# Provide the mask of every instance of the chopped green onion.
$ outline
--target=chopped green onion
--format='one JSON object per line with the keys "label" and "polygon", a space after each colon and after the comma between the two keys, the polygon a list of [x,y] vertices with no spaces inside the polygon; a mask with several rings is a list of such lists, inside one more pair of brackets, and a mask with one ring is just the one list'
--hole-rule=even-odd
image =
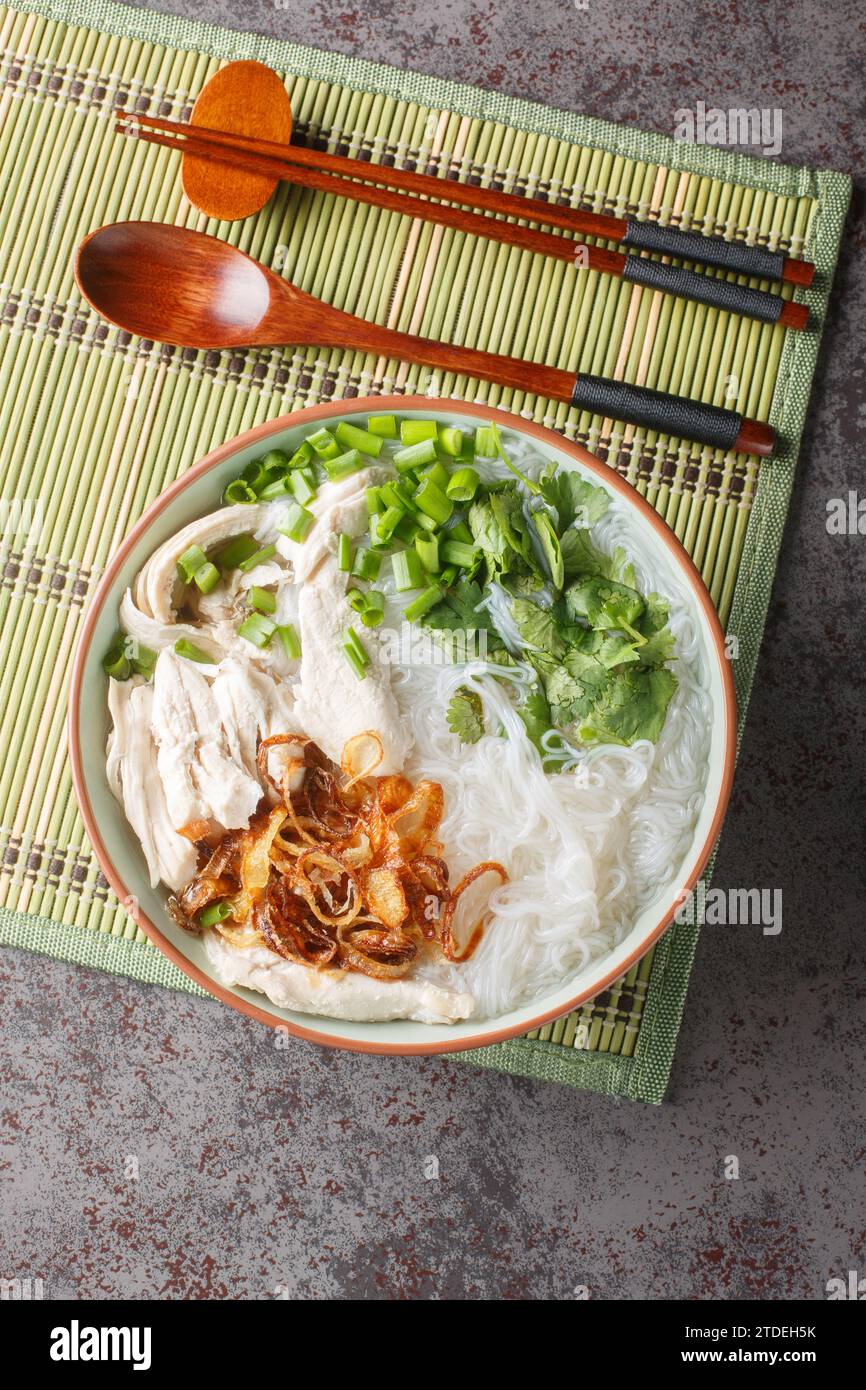
{"label": "chopped green onion", "polygon": [[278,448],[274,448],[265,455],[263,461],[263,466],[267,471],[272,472],[284,471],[288,469],[290,465],[290,460],[286,452]]}
{"label": "chopped green onion", "polygon": [[350,450],[354,449],[377,458],[382,448],[383,440],[375,433],[342,420],[336,427],[335,432],[336,438],[345,448]]}
{"label": "chopped green onion", "polygon": [[372,434],[385,438],[397,438],[398,432],[396,418],[392,415],[385,415],[381,416],[372,416],[368,418],[367,427]]}
{"label": "chopped green onion", "polygon": [[291,660],[297,660],[301,654],[301,644],[296,630],[292,624],[276,626],[276,633],[282,645],[286,655]]}
{"label": "chopped green onion", "polygon": [[440,582],[447,588],[453,584],[457,576],[457,567],[452,565],[442,571]]}
{"label": "chopped green onion", "polygon": [[385,510],[385,504],[382,502],[379,488],[375,487],[367,487],[365,491],[367,510],[368,515],[372,517],[380,513]]}
{"label": "chopped green onion", "polygon": [[359,547],[356,552],[351,572],[353,576],[372,582],[378,577],[381,565],[381,555],[372,549]]}
{"label": "chopped green onion", "polygon": [[244,481],[257,492],[266,482],[270,481],[261,459],[255,459],[242,470],[241,479]]}
{"label": "chopped green onion", "polygon": [[353,448],[333,459],[324,460],[323,465],[330,481],[338,481],[359,471],[366,466],[364,457],[358,449]]}
{"label": "chopped green onion", "polygon": [[153,674],[158,657],[158,653],[140,645],[137,641],[133,643],[136,652],[130,655],[131,666],[134,673],[142,675],[149,680]]}
{"label": "chopped green onion", "polygon": [[475,564],[479,552],[472,546],[457,540],[446,540],[441,548],[442,558],[450,565],[456,565],[462,568],[470,568]]}
{"label": "chopped green onion", "polygon": [[230,505],[254,503],[257,499],[256,491],[245,481],[240,477],[230,482],[225,489],[223,495],[223,502]]}
{"label": "chopped green onion", "polygon": [[188,583],[193,581],[196,571],[208,563],[205,553],[199,545],[194,544],[181,554],[177,561],[177,567],[183,579]]}
{"label": "chopped green onion", "polygon": [[440,426],[438,433],[438,443],[442,452],[451,457],[460,457],[463,446],[463,431],[459,428]]}
{"label": "chopped green onion", "polygon": [[450,519],[453,511],[453,503],[431,478],[425,478],[414,494],[416,504],[421,512],[432,519],[438,525],[442,525]]}
{"label": "chopped green onion", "polygon": [[449,475],[447,470],[439,460],[423,469],[419,477],[419,482],[427,478],[431,478],[442,490],[446,490],[449,479]]}
{"label": "chopped green onion", "polygon": [[370,658],[361,640],[353,628],[349,627],[346,631],[346,644],[352,648],[365,667],[370,664]]}
{"label": "chopped green onion", "polygon": [[341,452],[340,446],[329,431],[322,428],[307,437],[307,441],[321,460],[336,458]]}
{"label": "chopped green onion", "polygon": [[426,535],[420,534],[415,538],[414,545],[420,561],[425,570],[431,573],[438,573],[440,568],[438,538],[434,535]]}
{"label": "chopped green onion", "polygon": [[365,601],[364,605],[359,611],[360,620],[365,627],[372,628],[377,626],[383,621],[385,602],[384,594],[371,588],[364,596]]}
{"label": "chopped green onion", "polygon": [[380,499],[386,509],[395,508],[401,512],[414,510],[414,504],[407,501],[407,490],[401,487],[398,482],[391,482],[381,485],[378,490]]}
{"label": "chopped green onion", "polygon": [[259,492],[258,497],[260,501],[266,502],[275,500],[288,494],[291,489],[291,478],[288,474],[280,477],[269,483]]}
{"label": "chopped green onion", "polygon": [[459,469],[449,478],[446,489],[446,495],[453,500],[459,502],[467,502],[473,499],[480,483],[480,476],[474,468],[467,467]]}
{"label": "chopped green onion", "polygon": [[469,545],[474,544],[474,538],[471,531],[466,523],[462,521],[457,521],[451,528],[443,539],[461,541]]}
{"label": "chopped green onion", "polygon": [[346,533],[340,535],[338,543],[338,567],[341,572],[350,572],[352,568],[354,549],[352,540]]}
{"label": "chopped green onion", "polygon": [[200,912],[197,919],[199,925],[203,927],[211,927],[231,916],[233,910],[231,904],[224,900],[218,900],[207,904]]}
{"label": "chopped green onion", "polygon": [[348,641],[343,644],[343,651],[346,657],[359,680],[365,679],[367,674],[365,663],[361,661],[351,644]]}
{"label": "chopped green onion", "polygon": [[304,507],[294,502],[287,509],[283,524],[278,530],[292,540],[299,543],[304,541],[315,520],[315,516]]}
{"label": "chopped green onion", "polygon": [[186,639],[182,638],[175,643],[174,648],[175,652],[180,656],[186,659],[203,664],[213,664],[214,658],[206,652]]}
{"label": "chopped green onion", "polygon": [[382,517],[386,513],[382,513],[373,515],[369,517],[369,526],[370,544],[373,549],[378,551],[388,546],[389,540],[380,536],[379,531],[379,525]]}
{"label": "chopped green onion", "polygon": [[437,457],[435,439],[427,439],[397,450],[393,456],[393,461],[398,471],[402,473],[421,466],[435,462]]}
{"label": "chopped green onion", "polygon": [[387,543],[393,536],[396,527],[404,516],[403,508],[395,507],[388,507],[385,513],[377,517],[376,532],[379,543]]}
{"label": "chopped green onion", "polygon": [[490,458],[496,457],[499,452],[499,445],[495,425],[477,427],[475,434],[475,451],[477,455]]}
{"label": "chopped green onion", "polygon": [[420,594],[404,609],[404,615],[408,621],[413,622],[419,618],[441,600],[441,592],[438,585],[431,585]]}
{"label": "chopped green onion", "polygon": [[305,439],[289,460],[288,467],[289,471],[304,467],[312,460],[316,458],[315,451]]}
{"label": "chopped green onion", "polygon": [[258,553],[259,548],[258,543],[251,534],[243,534],[232,539],[215,555],[215,562],[221,570],[226,571],[240,567],[249,557]]}
{"label": "chopped green onion", "polygon": [[216,566],[210,562],[206,562],[197,569],[193,577],[196,585],[203,594],[210,593],[220,581],[221,576]]}
{"label": "chopped green onion", "polygon": [[438,434],[438,427],[436,421],[414,420],[408,419],[401,422],[400,431],[401,443],[407,447],[428,441],[436,441]]}
{"label": "chopped green onion", "polygon": [[356,589],[348,590],[347,598],[349,605],[359,616],[363,624],[368,627],[375,627],[382,621],[384,614],[385,600],[383,594],[377,590],[371,589],[365,592]]}
{"label": "chopped green onion", "polygon": [[260,649],[266,647],[270,641],[276,629],[276,624],[267,616],[258,612],[254,612],[238,626],[238,634]]}
{"label": "chopped green onion", "polygon": [[272,558],[276,553],[276,546],[271,544],[254,551],[237,566],[242,572],[247,573],[251,571],[261,564]]}
{"label": "chopped green onion", "polygon": [[249,592],[249,600],[251,605],[256,611],[266,614],[273,614],[276,610],[276,595],[260,586],[252,586]]}
{"label": "chopped green onion", "polygon": [[423,532],[415,516],[403,515],[397,524],[394,529],[393,536],[404,542],[407,545],[411,545],[417,536]]}
{"label": "chopped green onion", "polygon": [[397,592],[403,592],[419,588],[423,582],[423,571],[420,559],[415,550],[405,550],[394,553],[391,558],[392,571]]}
{"label": "chopped green onion", "polygon": [[420,527],[431,534],[436,531],[438,523],[435,519],[419,509],[416,513],[414,518]]}
{"label": "chopped green onion", "polygon": [[316,497],[317,491],[315,480],[315,475],[311,469],[303,468],[296,470],[289,475],[289,486],[296,501],[304,506]]}
{"label": "chopped green onion", "polygon": [[125,642],[121,641],[110,648],[104,657],[102,663],[103,669],[108,676],[117,681],[126,681],[132,673],[132,665],[126,653]]}

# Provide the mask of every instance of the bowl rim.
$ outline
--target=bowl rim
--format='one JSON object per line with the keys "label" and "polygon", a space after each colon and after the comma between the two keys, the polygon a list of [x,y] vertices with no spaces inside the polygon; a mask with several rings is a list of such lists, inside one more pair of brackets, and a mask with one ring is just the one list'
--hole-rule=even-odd
{"label": "bowl rim", "polygon": [[724,759],[719,794],[707,835],[679,897],[693,890],[710,856],[726,814],[734,778],[737,736],[737,707],[731,664],[726,655],[725,635],[715,607],[698,569],[673,531],[649,503],[619,473],[576,442],[547,427],[496,406],[417,394],[346,398],[299,409],[253,427],[214,448],[166,488],[143,513],[110,560],[87,609],[75,652],[70,683],[67,724],[72,780],[86,832],[105,877],[127,912],[152,942],[181,971],[208,994],[247,1016],[310,1042],[340,1050],[379,1055],[437,1055],[494,1045],[533,1031],[569,1013],[609,987],[645,955],[672,923],[677,909],[675,905],[645,935],[629,956],[571,999],[518,1024],[482,1032],[476,1037],[432,1040],[428,1043],[391,1043],[339,1037],[272,1014],[212,979],[185,957],[146,914],[116,868],[103,841],[89,797],[80,742],[80,710],[85,668],[96,624],[126,557],[160,514],[192,484],[235,452],[305,422],[358,413],[399,413],[408,409],[447,411],[487,419],[495,414],[497,422],[568,454],[638,509],[673,555],[707,621],[714,654],[721,672],[724,722]]}

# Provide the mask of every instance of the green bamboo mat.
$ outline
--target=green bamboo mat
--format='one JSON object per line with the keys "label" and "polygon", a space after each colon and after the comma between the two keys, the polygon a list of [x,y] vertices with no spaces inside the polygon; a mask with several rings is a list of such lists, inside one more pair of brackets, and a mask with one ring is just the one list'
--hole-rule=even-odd
{"label": "green bamboo mat", "polygon": [[[0,720],[0,941],[200,994],[143,937],[115,900],[90,851],[74,800],[64,742],[65,686],[83,609],[111,552],[146,506],[199,456],[244,429],[322,399],[401,391],[499,403],[578,439],[614,465],[663,515],[697,561],[737,649],[734,666],[742,719],[754,672],[849,189],[847,178],[697,147],[409,73],[95,0],[43,0],[22,12],[0,7],[2,110],[0,133],[0,410],[2,511]],[[287,77],[299,141],[624,215],[638,213],[807,255],[820,270],[808,301],[814,330],[795,335],[491,243],[283,185],[263,213],[241,224],[209,223],[182,198],[174,153],[114,138],[111,112],[118,107],[184,118],[202,85],[224,59],[259,58]],[[102,323],[77,295],[70,270],[74,246],[92,227],[125,217],[158,220],[209,230],[278,268],[302,288],[347,310],[404,330],[679,392],[772,420],[782,439],[776,459],[764,465],[581,414],[534,396],[351,352],[294,349],[225,353],[182,351],[133,338]],[[697,932],[677,925],[624,980],[578,1012],[528,1038],[465,1055],[476,1064],[658,1103],[666,1088]]]}

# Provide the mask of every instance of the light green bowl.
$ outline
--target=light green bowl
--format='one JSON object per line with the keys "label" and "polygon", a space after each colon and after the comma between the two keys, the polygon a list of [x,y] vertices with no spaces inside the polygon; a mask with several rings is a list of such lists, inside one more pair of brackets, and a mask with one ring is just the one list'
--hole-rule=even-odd
{"label": "light green bowl", "polygon": [[[303,410],[261,426],[225,444],[197,464],[150,507],[114,557],[90,605],[76,656],[70,693],[69,734],[74,783],[87,831],[108,882],[152,941],[198,984],[234,1007],[262,1021],[331,1046],[381,1053],[432,1053],[479,1047],[530,1031],[572,1010],[623,975],[667,928],[684,895],[698,880],[722,824],[733,778],[736,726],[733,684],[722,631],[710,598],[686,551],[650,506],[614,471],[556,433],[498,410],[462,403],[399,396],[342,401]],[[100,660],[117,629],[119,600],[153,550],[183,526],[218,506],[225,484],[266,447],[281,447],[291,454],[311,427],[341,418],[362,423],[363,416],[388,412],[453,423],[471,430],[494,415],[502,430],[528,438],[559,465],[574,468],[622,499],[632,509],[635,529],[655,551],[660,572],[681,580],[688,592],[702,641],[713,713],[708,776],[703,805],[682,868],[653,905],[641,912],[621,945],[552,992],[498,1018],[447,1025],[428,1025],[404,1021],[369,1024],[320,1018],[277,1008],[261,994],[218,984],[201,942],[177,927],[166,913],[164,891],[151,889],[141,848],[107,785],[104,746],[108,729],[106,686]]]}

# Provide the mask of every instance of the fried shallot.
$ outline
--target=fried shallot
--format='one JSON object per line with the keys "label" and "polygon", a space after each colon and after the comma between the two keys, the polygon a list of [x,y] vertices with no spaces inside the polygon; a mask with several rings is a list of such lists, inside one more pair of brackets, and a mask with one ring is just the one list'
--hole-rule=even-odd
{"label": "fried shallot", "polygon": [[277,735],[261,741],[257,764],[267,791],[247,830],[226,831],[215,845],[209,836],[207,858],[197,875],[168,904],[173,920],[195,934],[209,924],[235,946],[263,945],[284,958],[312,967],[354,970],[381,980],[396,979],[408,973],[421,952],[435,950],[452,963],[464,962],[473,954],[483,935],[490,891],[508,878],[502,865],[490,862],[477,865],[452,889],[437,833],[445,810],[441,785],[426,780],[414,785],[402,775],[374,777],[385,753],[378,735],[368,731],[348,741],[338,767],[310,740],[299,734]]}

